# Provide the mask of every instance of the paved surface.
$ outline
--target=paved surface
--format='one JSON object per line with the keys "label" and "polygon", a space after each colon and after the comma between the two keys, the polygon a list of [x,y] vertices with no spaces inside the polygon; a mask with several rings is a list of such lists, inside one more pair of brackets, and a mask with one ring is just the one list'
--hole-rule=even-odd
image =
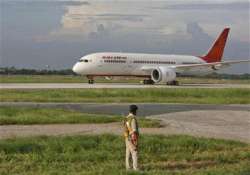
{"label": "paved surface", "polygon": [[0,89],[83,89],[94,88],[98,89],[105,88],[250,88],[250,84],[183,84],[179,86],[156,85],[150,85],[136,84],[116,83],[100,83],[89,85],[91,84],[83,83],[0,83]]}
{"label": "paved surface", "polygon": [[198,111],[180,112],[168,114],[163,114],[149,117],[149,118],[160,119],[165,127],[162,132],[163,133],[165,132],[169,134],[185,134],[189,135],[206,137],[217,138],[229,139],[233,140],[237,140],[250,143],[250,111],[225,111]]}
{"label": "paved surface", "polygon": [[52,136],[61,135],[65,135],[86,134],[102,134],[106,133],[117,134],[121,134],[122,132],[121,128],[122,128],[120,123],[111,123],[109,124],[58,124],[38,125],[8,125],[0,126],[0,139],[31,136],[39,136],[44,135],[49,136],[54,135]]}
{"label": "paved surface", "polygon": [[[180,112],[148,117],[151,118],[161,119],[164,127],[160,128],[142,128],[141,131],[142,134],[161,134],[165,135],[174,134],[182,134],[202,137],[227,139],[234,140],[238,140],[244,142],[250,143],[250,112],[244,111],[192,111],[188,112]],[[59,135],[92,134],[99,134],[108,133],[122,135],[122,122],[118,123],[104,124],[59,124],[53,125],[28,125],[24,126],[20,125],[14,125],[0,126],[0,139],[1,139],[30,136],[48,135]]]}
{"label": "paved surface", "polygon": [[[137,104],[139,107],[139,116],[148,116],[148,118],[156,119],[160,119],[164,127],[162,128],[142,128],[142,134],[162,134],[166,135],[173,134],[184,134],[203,137],[207,137],[228,139],[232,139],[250,143],[250,105],[200,105],[178,104]],[[0,126],[0,139],[29,136],[50,135],[63,135],[86,134],[94,134],[113,133],[122,134],[122,128],[121,123],[112,123],[110,124],[61,124],[39,125],[10,125]],[[0,102],[0,106],[17,106],[30,107],[53,108],[59,108],[70,109],[88,113],[111,114],[126,115],[128,110],[128,104],[100,104],[88,103],[90,104],[82,103],[50,103],[8,102]]]}
{"label": "paved surface", "polygon": [[[91,103],[45,103],[25,102],[0,102],[0,106],[15,106],[30,107],[53,108],[60,108],[79,111],[85,113],[105,114],[126,115],[128,111],[128,106],[131,105],[126,103],[118,104],[113,104]],[[180,112],[184,111],[203,110],[207,110],[211,111],[222,110],[245,111],[250,111],[250,105],[210,105],[202,104],[204,105],[196,104],[169,104],[145,103],[141,104],[136,102],[136,106],[137,104],[139,108],[138,115],[141,116],[147,116],[167,113]]]}

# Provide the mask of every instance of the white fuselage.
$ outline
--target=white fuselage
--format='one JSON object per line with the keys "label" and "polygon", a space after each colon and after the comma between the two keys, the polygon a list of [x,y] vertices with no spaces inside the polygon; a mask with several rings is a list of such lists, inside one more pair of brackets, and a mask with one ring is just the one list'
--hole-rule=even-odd
{"label": "white fuselage", "polygon": [[[73,71],[80,75],[93,76],[137,76],[146,77],[150,76],[150,72],[144,71],[141,69],[144,67],[150,67],[154,68],[161,67],[169,67],[178,65],[193,64],[198,64],[207,63],[202,59],[196,56],[178,55],[171,55],[149,54],[125,53],[113,52],[105,53],[96,53],[84,56],[73,66]],[[210,73],[214,69],[208,68],[198,68],[194,69],[187,70],[180,72],[176,72],[177,74],[192,75],[197,75]]]}

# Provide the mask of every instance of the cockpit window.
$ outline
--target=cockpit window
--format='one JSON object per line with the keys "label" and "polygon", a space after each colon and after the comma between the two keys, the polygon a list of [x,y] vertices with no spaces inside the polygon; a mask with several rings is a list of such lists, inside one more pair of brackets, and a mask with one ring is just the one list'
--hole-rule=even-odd
{"label": "cockpit window", "polygon": [[79,62],[88,62],[88,60],[84,59],[80,59]]}

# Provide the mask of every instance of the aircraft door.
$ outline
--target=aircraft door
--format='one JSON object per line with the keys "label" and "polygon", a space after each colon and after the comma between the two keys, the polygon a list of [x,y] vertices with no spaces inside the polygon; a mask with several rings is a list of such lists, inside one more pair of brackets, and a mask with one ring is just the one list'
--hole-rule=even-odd
{"label": "aircraft door", "polygon": [[125,68],[124,72],[125,70],[126,74],[130,75],[134,68],[133,65],[133,61],[131,59],[127,59]]}

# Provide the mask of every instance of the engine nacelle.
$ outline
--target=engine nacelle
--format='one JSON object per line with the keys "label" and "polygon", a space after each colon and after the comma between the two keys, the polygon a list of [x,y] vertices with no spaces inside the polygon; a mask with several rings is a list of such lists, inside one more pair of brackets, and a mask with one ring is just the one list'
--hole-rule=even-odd
{"label": "engine nacelle", "polygon": [[165,83],[170,82],[174,80],[175,80],[176,76],[175,70],[174,72],[172,69],[169,68],[159,67],[157,68],[153,70],[152,69],[151,75],[151,79],[156,83]]}

